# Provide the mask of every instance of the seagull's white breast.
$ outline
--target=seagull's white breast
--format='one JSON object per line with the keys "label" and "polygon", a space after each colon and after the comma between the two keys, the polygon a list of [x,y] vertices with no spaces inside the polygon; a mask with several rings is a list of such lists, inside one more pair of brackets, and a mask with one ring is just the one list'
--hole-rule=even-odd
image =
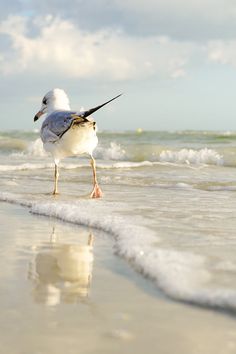
{"label": "seagull's white breast", "polygon": [[81,126],[82,125],[77,126],[75,125],[66,132],[58,141],[54,142],[48,142],[44,143],[44,147],[46,151],[48,151],[52,154],[54,158],[59,160],[65,157],[76,155],[84,154],[86,153],[91,155],[93,151],[96,147],[98,143],[98,139],[96,133],[96,126],[94,127],[92,122]]}

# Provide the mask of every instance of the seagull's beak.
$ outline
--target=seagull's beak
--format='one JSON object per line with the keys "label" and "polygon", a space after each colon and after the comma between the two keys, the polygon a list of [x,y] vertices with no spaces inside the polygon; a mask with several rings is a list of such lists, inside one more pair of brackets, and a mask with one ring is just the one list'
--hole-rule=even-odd
{"label": "seagull's beak", "polygon": [[34,117],[34,122],[36,122],[40,117],[41,116],[45,113],[45,111],[46,107],[45,107],[39,111]]}

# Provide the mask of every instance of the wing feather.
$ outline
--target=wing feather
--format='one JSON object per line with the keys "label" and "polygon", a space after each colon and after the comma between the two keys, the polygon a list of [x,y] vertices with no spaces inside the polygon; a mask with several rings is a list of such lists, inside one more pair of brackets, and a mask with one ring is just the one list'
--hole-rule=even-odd
{"label": "wing feather", "polygon": [[42,140],[44,143],[49,142],[55,142],[59,140],[72,126],[74,123],[79,124],[81,124],[89,120],[83,117],[84,112],[79,112],[81,113],[70,111],[57,111],[52,113],[45,119],[45,120],[42,125],[41,131],[40,133]]}

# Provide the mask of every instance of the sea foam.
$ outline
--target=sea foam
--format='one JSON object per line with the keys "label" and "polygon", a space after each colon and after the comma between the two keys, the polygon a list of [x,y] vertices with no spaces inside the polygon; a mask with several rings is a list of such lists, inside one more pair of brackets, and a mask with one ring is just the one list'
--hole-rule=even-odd
{"label": "sea foam", "polygon": [[105,147],[99,146],[95,149],[94,153],[94,157],[97,158],[105,160],[125,160],[126,158],[126,151],[120,145],[115,142],[111,142],[109,146],[110,147]]}
{"label": "sea foam", "polygon": [[[148,161],[138,162],[132,162],[124,161],[122,162],[107,163],[99,162],[96,164],[97,168],[102,169],[129,169],[143,167],[150,167],[160,164],[157,162],[158,163]],[[15,165],[11,165],[3,164],[5,165],[0,165],[0,172],[13,171],[33,170],[46,169],[50,169],[54,168],[54,166],[53,162],[49,163],[51,162],[45,163],[40,162],[36,163],[24,163]],[[89,164],[88,159],[84,159],[86,160],[81,160],[80,164],[75,162],[73,163],[63,162],[59,165],[61,169],[70,170],[71,170],[79,168],[90,168]]]}
{"label": "sea foam", "polygon": [[36,140],[28,142],[27,144],[25,141],[24,146],[25,147],[21,149],[17,149],[21,151],[16,152],[12,152],[11,155],[13,157],[22,157],[26,156],[26,157],[30,156],[35,157],[45,157],[50,155],[44,150],[42,140],[39,138],[36,139]]}
{"label": "sea foam", "polygon": [[40,138],[36,139],[36,140],[29,143],[26,150],[26,154],[32,156],[36,156],[43,157],[48,155],[44,149],[43,146],[42,140]]}
{"label": "sea foam", "polygon": [[[101,146],[99,145],[94,151],[94,157],[99,159],[108,160],[126,160],[126,152],[120,145],[115,142],[110,142],[109,146],[107,147]],[[24,151],[23,151],[16,153],[12,153],[13,156],[20,156],[24,155],[27,156],[42,157],[51,156],[44,149],[43,144],[40,138],[37,138],[36,140],[29,142],[26,146],[26,143],[24,147]]]}
{"label": "sea foam", "polygon": [[116,253],[124,258],[140,273],[153,280],[164,293],[174,299],[182,301],[194,303],[194,304],[227,310],[236,311],[236,291],[228,288],[211,288],[210,283],[212,275],[207,266],[207,261],[204,256],[184,251],[179,251],[169,248],[163,248],[158,242],[158,235],[153,231],[145,226],[141,218],[137,217],[132,218],[128,217],[119,216],[117,211],[127,206],[122,203],[115,203],[103,201],[87,200],[78,200],[72,203],[67,202],[44,200],[31,200],[27,199],[22,195],[16,195],[8,193],[0,193],[0,200],[23,205],[29,207],[32,213],[57,218],[61,220],[102,230],[113,236],[115,244],[115,249]]}
{"label": "sea foam", "polygon": [[[125,158],[126,154],[125,150],[121,148],[121,146],[115,142],[111,142],[109,146],[107,147],[98,146],[94,151],[94,157],[97,158],[105,160],[122,160]],[[43,144],[40,138],[36,139],[36,140],[29,143],[25,152],[26,155],[42,157],[46,156],[50,156],[45,151],[43,147]]]}
{"label": "sea foam", "polygon": [[[158,162],[160,163],[196,165],[224,165],[225,163],[223,156],[213,149],[205,148],[197,150],[191,149],[182,149],[178,150],[164,149],[157,145],[152,148],[144,146],[137,145],[135,149],[132,145],[126,145],[125,148],[113,140],[108,146],[99,145],[94,151],[94,156],[96,159],[108,162],[111,161],[115,161],[120,163],[119,168],[122,168],[122,162],[125,169],[129,163],[131,167],[137,167],[139,163],[144,163],[147,167],[147,163],[154,164]],[[21,152],[14,152],[10,155],[14,157],[22,156],[29,156],[43,158],[50,156],[43,148],[43,143],[39,137],[35,140],[30,142],[19,151]],[[113,164],[112,168],[117,166]]]}
{"label": "sea foam", "polygon": [[222,165],[223,163],[223,156],[222,156],[214,150],[206,148],[198,150],[188,149],[182,149],[178,151],[165,150],[160,153],[159,161],[164,162],[180,163],[193,164],[201,164]]}
{"label": "sea foam", "polygon": [[22,163],[24,164],[12,165],[0,165],[0,172],[15,171],[33,170],[43,169],[52,168],[53,166],[53,164],[51,163]]}

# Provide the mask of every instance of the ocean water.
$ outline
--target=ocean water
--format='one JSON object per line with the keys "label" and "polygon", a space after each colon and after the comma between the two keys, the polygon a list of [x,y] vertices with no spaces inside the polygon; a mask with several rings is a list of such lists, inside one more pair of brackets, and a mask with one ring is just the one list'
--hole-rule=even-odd
{"label": "ocean water", "polygon": [[236,310],[236,161],[236,132],[181,131],[169,132],[99,132],[99,145],[95,152],[99,181],[104,193],[104,198],[92,201],[88,196],[92,189],[92,172],[87,157],[72,157],[61,161],[59,184],[61,195],[54,197],[50,194],[53,189],[53,165],[51,157],[44,152],[38,132],[14,132],[0,132],[0,200],[22,205],[29,208],[31,213],[53,217],[64,221],[86,226],[107,232],[114,241],[115,253],[127,261],[132,268],[155,284],[157,289],[171,299],[224,311],[235,314]]}

